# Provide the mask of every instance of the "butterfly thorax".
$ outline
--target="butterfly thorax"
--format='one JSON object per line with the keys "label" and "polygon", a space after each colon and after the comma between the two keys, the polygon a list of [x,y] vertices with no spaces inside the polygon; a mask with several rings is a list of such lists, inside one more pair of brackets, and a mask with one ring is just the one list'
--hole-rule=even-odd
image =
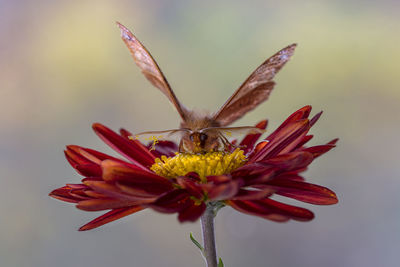
{"label": "butterfly thorax", "polygon": [[188,111],[185,115],[185,120],[181,122],[180,127],[180,128],[184,128],[189,129],[194,132],[196,131],[200,131],[202,129],[212,127],[219,127],[220,125],[219,123],[214,120],[213,121],[212,115],[204,111]]}

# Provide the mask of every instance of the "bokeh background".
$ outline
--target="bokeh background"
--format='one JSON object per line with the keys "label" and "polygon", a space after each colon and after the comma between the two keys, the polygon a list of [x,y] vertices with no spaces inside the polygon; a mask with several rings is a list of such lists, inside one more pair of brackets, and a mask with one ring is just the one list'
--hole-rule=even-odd
{"label": "bokeh background", "polygon": [[91,129],[92,122],[101,122],[116,130],[123,126],[134,132],[169,129],[177,126],[179,117],[166,99],[144,79],[122,42],[115,21],[119,21],[132,29],[155,57],[178,96],[185,105],[202,109],[216,110],[252,71],[269,56],[294,41],[299,44],[294,57],[276,77],[277,85],[268,101],[234,125],[248,125],[269,118],[269,133],[292,112],[307,104],[313,105],[314,113],[324,109],[323,117],[312,129],[316,144],[340,137],[338,147],[316,161],[306,174],[308,181],[326,186],[336,191],[341,202],[337,205],[324,207],[301,204],[315,211],[316,218],[310,223],[292,222],[280,224],[241,214],[229,208],[222,209],[216,222],[218,252],[228,267],[260,266],[397,266],[400,247],[400,179],[399,175],[400,87],[399,75],[400,63],[400,3],[396,1],[231,1],[154,0],[100,1],[0,0],[0,266],[97,266],[204,266],[200,253],[189,239],[189,231],[201,240],[199,223],[179,225],[174,215],[166,215],[147,210],[88,232],[78,232],[77,228],[100,214],[78,211],[74,206],[51,199],[48,192],[67,183],[79,182],[80,178],[67,163],[62,152],[65,144],[76,144],[115,154],[95,136]]}

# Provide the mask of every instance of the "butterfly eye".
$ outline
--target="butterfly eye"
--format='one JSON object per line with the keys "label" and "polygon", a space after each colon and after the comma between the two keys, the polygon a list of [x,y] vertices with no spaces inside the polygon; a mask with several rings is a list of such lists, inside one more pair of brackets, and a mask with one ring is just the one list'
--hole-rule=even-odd
{"label": "butterfly eye", "polygon": [[202,133],[200,135],[200,140],[201,142],[205,142],[207,140],[208,136],[206,134]]}
{"label": "butterfly eye", "polygon": [[194,141],[194,137],[192,133],[189,137],[190,141],[194,142],[192,141]]}

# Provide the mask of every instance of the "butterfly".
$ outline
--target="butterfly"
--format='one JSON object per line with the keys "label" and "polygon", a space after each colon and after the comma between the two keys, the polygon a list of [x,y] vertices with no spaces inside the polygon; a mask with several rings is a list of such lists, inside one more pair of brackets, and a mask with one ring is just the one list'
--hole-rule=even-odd
{"label": "butterfly", "polygon": [[264,131],[256,127],[247,126],[239,127],[229,127],[229,125],[240,118],[263,102],[267,100],[275,84],[273,78],[290,59],[294,52],[297,44],[292,44],[282,49],[262,63],[240,86],[222,106],[218,111],[210,114],[205,114],[186,108],[177,98],[158,65],[149,52],[132,33],[129,29],[117,22],[121,32],[121,37],[129,50],[136,64],[150,83],[161,91],[175,107],[181,118],[180,128],[166,131],[158,131],[144,132],[137,135],[172,135],[178,133],[182,134],[179,144],[179,152],[194,153],[205,153],[225,149],[232,145],[227,138],[231,133],[244,132],[251,134],[261,133]]}

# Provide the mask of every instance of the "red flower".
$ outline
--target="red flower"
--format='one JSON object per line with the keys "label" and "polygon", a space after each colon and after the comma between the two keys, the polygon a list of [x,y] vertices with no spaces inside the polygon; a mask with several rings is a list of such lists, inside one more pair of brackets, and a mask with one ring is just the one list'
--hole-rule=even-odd
{"label": "red flower", "polygon": [[[306,106],[297,111],[282,123],[280,127],[261,142],[255,145],[261,134],[247,135],[239,144],[242,150],[232,148],[229,153],[215,152],[204,155],[175,155],[178,146],[174,143],[169,141],[160,141],[154,149],[130,138],[132,134],[122,128],[119,135],[99,123],[93,124],[93,129],[102,140],[125,157],[128,161],[113,157],[94,150],[73,145],[67,146],[65,153],[67,160],[84,178],[81,184],[68,184],[51,192],[50,196],[68,202],[77,203],[77,208],[88,211],[111,210],[81,227],[80,230],[89,230],[146,208],[151,208],[157,211],[167,213],[178,213],[178,221],[195,221],[202,215],[208,203],[228,205],[241,212],[280,222],[289,220],[308,221],[314,218],[313,213],[306,209],[278,202],[270,198],[273,194],[280,195],[316,205],[328,205],[337,203],[337,198],[334,192],[324,187],[308,183],[300,175],[314,159],[333,148],[338,139],[334,139],[326,144],[308,147],[304,145],[313,137],[307,133],[319,118],[322,112],[308,119],[312,107]],[[264,120],[256,126],[261,129],[265,129],[268,121]],[[188,170],[186,165],[191,165]]]}

